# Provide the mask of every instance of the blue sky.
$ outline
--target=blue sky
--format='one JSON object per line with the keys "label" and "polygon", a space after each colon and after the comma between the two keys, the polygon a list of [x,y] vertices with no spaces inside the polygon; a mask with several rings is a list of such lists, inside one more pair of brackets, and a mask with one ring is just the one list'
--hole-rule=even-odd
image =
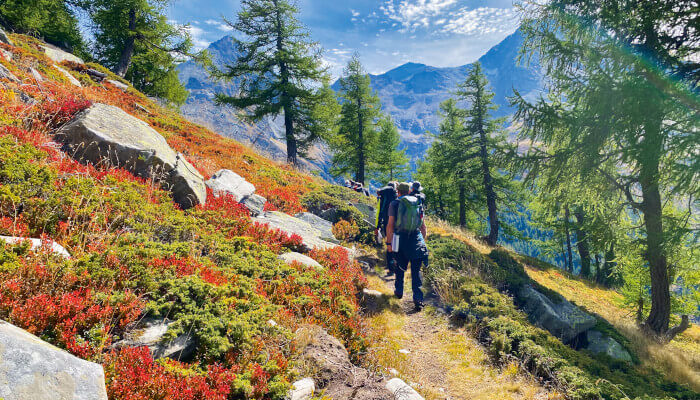
{"label": "blue sky", "polygon": [[[517,28],[518,16],[510,0],[491,0],[483,1],[461,0],[297,0],[301,21],[310,29],[313,39],[321,44],[324,49],[324,58],[331,68],[332,73],[337,76],[354,51],[358,52],[367,70],[372,73],[381,73],[409,61],[441,67],[464,65],[475,60]],[[201,48],[231,32],[229,27],[222,23],[222,15],[233,20],[240,7],[240,0],[177,0],[170,6],[169,19],[182,24],[190,24],[191,33],[196,45]]]}

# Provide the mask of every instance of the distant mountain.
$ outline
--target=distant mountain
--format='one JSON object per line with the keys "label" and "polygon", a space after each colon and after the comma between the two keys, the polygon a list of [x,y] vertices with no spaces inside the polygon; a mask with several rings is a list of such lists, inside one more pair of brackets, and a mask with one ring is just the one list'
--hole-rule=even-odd
{"label": "distant mountain", "polygon": [[[380,97],[384,111],[390,114],[400,129],[403,144],[414,161],[421,158],[430,144],[430,138],[425,132],[437,132],[440,118],[438,114],[439,104],[450,96],[458,84],[466,78],[471,64],[457,67],[439,68],[417,63],[406,63],[383,74],[371,76],[373,88]],[[191,94],[187,102],[180,110],[188,118],[211,128],[219,133],[249,144],[270,157],[281,160],[286,158],[282,124],[279,119],[267,119],[255,125],[242,122],[233,108],[215,106],[213,100],[216,93],[236,94],[238,81],[226,82],[212,81],[203,68],[190,61],[179,65],[179,77]],[[516,31],[490,50],[479,59],[495,93],[495,101],[500,107],[495,116],[505,116],[513,112],[507,101],[514,87],[524,95],[531,96],[539,92],[542,87],[539,65],[535,62],[528,66],[519,66],[517,60],[518,52],[523,40],[521,33]],[[238,57],[231,37],[225,37],[208,47],[215,65],[221,67]],[[328,152],[323,146],[311,151],[313,160],[306,164],[311,169],[318,169],[325,178],[330,178],[327,173],[330,159]],[[338,89],[340,83],[336,82],[333,88]]]}
{"label": "distant mountain", "polygon": [[[408,153],[413,160],[420,159],[430,145],[431,139],[425,132],[437,132],[440,119],[438,112],[440,103],[450,97],[458,84],[464,81],[472,64],[456,67],[439,68],[417,63],[406,63],[383,74],[371,75],[372,87],[380,98],[384,111],[390,114],[399,128]],[[519,50],[523,41],[521,31],[516,31],[486,53],[479,60],[495,94],[494,100],[500,108],[493,114],[498,117],[509,115],[514,112],[508,101],[508,97],[513,95],[513,87],[525,96],[532,96],[541,91],[542,82],[539,64],[535,61],[528,66],[520,66],[517,60]],[[333,88],[338,89],[340,84],[336,82]]]}

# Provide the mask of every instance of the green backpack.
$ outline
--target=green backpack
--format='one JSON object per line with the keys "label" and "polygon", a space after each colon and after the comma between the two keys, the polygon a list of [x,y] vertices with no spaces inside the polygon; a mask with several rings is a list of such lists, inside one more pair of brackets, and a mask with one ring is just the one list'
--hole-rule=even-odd
{"label": "green backpack", "polygon": [[397,213],[397,218],[395,226],[396,230],[400,232],[414,232],[421,228],[422,220],[420,210],[420,202],[415,196],[405,196],[400,198]]}

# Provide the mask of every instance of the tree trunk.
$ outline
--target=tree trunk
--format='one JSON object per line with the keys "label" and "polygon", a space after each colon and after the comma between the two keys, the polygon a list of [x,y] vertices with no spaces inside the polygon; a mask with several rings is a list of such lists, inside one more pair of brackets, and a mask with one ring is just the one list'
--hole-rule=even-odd
{"label": "tree trunk", "polygon": [[358,151],[359,149],[358,158],[358,163],[355,178],[356,181],[362,183],[364,186],[365,180],[365,146],[363,134],[364,134],[363,129],[362,104],[362,99],[358,97],[357,101],[358,113]]}
{"label": "tree trunk", "polygon": [[[294,121],[292,113],[292,106],[293,100],[285,88],[280,95],[280,101],[283,107],[285,128],[285,136],[287,151],[287,162],[294,166],[298,166],[297,149],[297,143],[294,131]],[[282,22],[277,0],[272,2],[274,3],[276,12],[276,49],[278,54],[284,51],[283,35]],[[289,72],[287,64],[284,61],[280,60],[278,65],[280,72],[282,87],[286,87],[289,82]]]}
{"label": "tree trunk", "polygon": [[568,205],[564,207],[565,216],[565,220],[564,227],[565,225],[566,243],[568,256],[567,269],[569,272],[573,273],[573,261],[571,241],[570,231],[569,227],[570,213]]}
{"label": "tree trunk", "polygon": [[466,189],[464,183],[460,182],[458,185],[459,193],[459,226],[466,229]]}
{"label": "tree trunk", "polygon": [[490,230],[487,239],[487,243],[492,246],[495,246],[497,242],[499,233],[499,226],[500,226],[497,214],[496,195],[493,186],[488,157],[488,153],[486,145],[486,134],[482,127],[480,134],[480,156],[482,163],[483,183],[486,193]]}
{"label": "tree trunk", "polygon": [[577,246],[581,260],[581,271],[580,275],[586,278],[590,278],[591,274],[591,266],[590,253],[586,234],[582,227],[584,223],[584,214],[580,207],[576,207],[574,214],[577,221],[576,228]]}
{"label": "tree trunk", "polygon": [[123,77],[125,76],[130,66],[135,47],[136,33],[135,31],[136,27],[136,12],[134,8],[129,9],[128,36],[121,53],[120,58],[114,72],[117,76]]}
{"label": "tree trunk", "polygon": [[603,277],[602,276],[603,281],[602,283],[607,286],[611,286],[617,282],[614,282],[612,277],[613,271],[616,266],[615,260],[614,243],[610,243],[610,247],[606,252],[604,256],[605,260],[604,266]]}

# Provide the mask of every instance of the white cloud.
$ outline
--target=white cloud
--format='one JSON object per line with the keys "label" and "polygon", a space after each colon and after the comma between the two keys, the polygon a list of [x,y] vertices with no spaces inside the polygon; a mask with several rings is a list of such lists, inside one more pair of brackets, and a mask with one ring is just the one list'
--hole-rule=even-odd
{"label": "white cloud", "polygon": [[353,17],[357,17],[360,16],[360,12],[357,11],[353,9],[350,9],[350,11]]}
{"label": "white cloud", "polygon": [[196,50],[200,50],[204,49],[210,45],[211,41],[207,40],[206,37],[207,32],[201,28],[191,25],[189,25],[183,28],[189,33],[192,41],[193,46]]}
{"label": "white cloud", "polygon": [[445,11],[450,10],[457,2],[457,0],[402,0],[397,3],[396,0],[388,0],[386,4],[380,7],[389,18],[398,22],[403,26],[402,30],[414,30],[420,27],[428,27],[430,18],[441,14]]}
{"label": "white cloud", "polygon": [[486,34],[512,32],[518,24],[518,16],[516,11],[512,9],[508,9],[480,7],[472,10],[462,9],[451,18],[444,26],[443,31],[446,32],[466,35],[469,34]]}
{"label": "white cloud", "polygon": [[226,32],[234,30],[231,26],[221,21],[216,20],[212,19],[209,19],[203,22],[208,25],[213,26],[220,30]]}

